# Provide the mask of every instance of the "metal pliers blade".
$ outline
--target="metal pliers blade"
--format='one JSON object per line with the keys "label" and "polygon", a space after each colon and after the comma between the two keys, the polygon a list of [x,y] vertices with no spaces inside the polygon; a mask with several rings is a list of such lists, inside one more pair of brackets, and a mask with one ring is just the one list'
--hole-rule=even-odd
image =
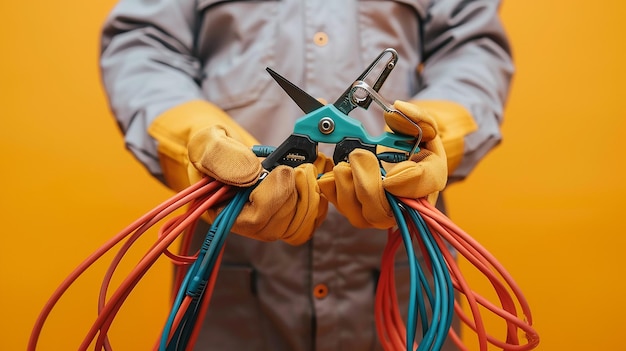
{"label": "metal pliers blade", "polygon": [[[294,167],[304,163],[313,163],[317,157],[317,147],[318,143],[310,138],[306,133],[302,134],[293,133],[262,162],[263,167],[267,170],[271,170],[279,165],[286,165]],[[288,80],[269,68],[265,68],[274,79],[299,107],[307,114],[317,110],[323,108],[324,104],[317,100]]]}

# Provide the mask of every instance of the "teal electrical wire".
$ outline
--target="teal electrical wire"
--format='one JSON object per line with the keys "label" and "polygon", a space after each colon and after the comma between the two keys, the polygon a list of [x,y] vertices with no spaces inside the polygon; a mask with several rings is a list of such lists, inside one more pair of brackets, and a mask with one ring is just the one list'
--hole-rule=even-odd
{"label": "teal electrical wire", "polygon": [[200,263],[204,258],[210,246],[214,239],[215,235],[224,216],[223,212],[219,214],[208,232],[204,242],[198,254],[198,258],[194,262],[186,274],[176,297],[164,328],[160,346],[160,350],[166,349],[167,341],[167,335],[169,335],[174,321],[175,316],[181,305],[183,300],[187,294],[188,288],[191,284],[192,279],[196,277],[200,266]]}
{"label": "teal electrical wire", "polygon": [[[198,285],[194,287],[193,284],[188,290],[188,295],[193,296],[193,304],[189,307],[185,317],[181,324],[185,329],[180,332],[180,338],[186,345],[196,324],[201,301],[205,297],[206,289],[206,285],[215,267],[215,263],[223,246],[227,236],[241,210],[247,201],[250,193],[256,187],[254,186],[240,191],[226,208],[221,212],[226,212],[219,224],[219,230],[215,233],[217,234],[214,240],[215,244],[210,246],[205,258],[210,258],[202,261],[200,265],[200,269],[193,281],[194,282],[199,281]],[[171,350],[176,350],[179,348],[175,348]]]}
{"label": "teal electrical wire", "polygon": [[[182,344],[184,348],[187,344],[196,322],[200,304],[204,296],[206,285],[213,270],[215,262],[226,237],[236,218],[245,203],[252,188],[249,188],[238,193],[235,197],[222,211],[215,220],[203,246],[205,254],[196,260],[197,268],[189,272],[188,276],[193,278],[189,280],[190,283],[185,287],[181,286],[181,290],[186,290],[186,295],[192,297],[192,302],[185,312],[177,329],[172,336],[166,350],[179,350]],[[173,308],[174,314],[179,310],[175,307]],[[169,328],[166,335],[169,335]]]}
{"label": "teal electrical wire", "polygon": [[[447,332],[451,324],[454,312],[454,289],[449,269],[447,267],[445,259],[438,245],[430,232],[423,231],[424,235],[429,239],[430,244],[437,253],[436,256],[440,262],[440,275],[444,278],[446,291],[449,304],[444,304],[446,320],[447,321],[445,331]],[[420,213],[412,208],[412,211],[415,216],[418,223],[424,228],[428,228],[428,227]],[[430,235],[426,235],[427,232]]]}
{"label": "teal electrical wire", "polygon": [[[417,318],[416,313],[420,315],[422,324],[422,339],[418,346],[418,351],[429,350],[440,350],[447,337],[447,332],[451,325],[454,299],[452,281],[442,253],[437,245],[431,232],[419,212],[404,204],[391,194],[386,193],[404,242],[407,253],[411,275],[409,309],[407,319],[407,331],[406,340],[407,350],[412,350],[412,346],[415,339],[415,333]],[[403,211],[409,216],[410,220],[414,223],[424,247],[426,252],[430,259],[431,268],[433,279],[432,287],[435,291],[434,297],[431,291],[431,285],[426,281],[421,267],[417,264],[410,234]],[[428,323],[424,306],[423,295],[420,294],[421,288],[425,289],[431,308],[432,322]],[[415,279],[419,277],[419,284]],[[414,307],[417,303],[419,308]]]}
{"label": "teal electrical wire", "polygon": [[437,254],[434,252],[428,237],[429,232],[427,228],[421,225],[415,218],[417,212],[407,209],[406,211],[416,226],[424,244],[427,253],[430,259],[433,277],[433,284],[435,291],[436,298],[434,300],[434,305],[431,303],[432,321],[429,329],[424,333],[421,341],[418,350],[432,350],[433,342],[438,323],[441,303],[440,296],[440,283],[438,273],[439,273],[438,266],[439,262]]}
{"label": "teal electrical wire", "polygon": [[187,292],[193,278],[196,277],[200,264],[202,258],[204,258],[209,247],[206,243],[211,243],[221,220],[223,216],[218,215],[207,235],[198,255],[198,259],[196,259],[185,276],[172,307],[161,336],[159,350],[167,350],[168,336],[171,332],[175,317],[181,305],[183,300],[187,294]]}
{"label": "teal electrical wire", "polygon": [[[407,325],[406,342],[407,348],[412,347],[415,337],[417,317],[421,316],[422,334],[426,333],[429,325],[427,317],[427,314],[421,287],[423,287],[428,297],[429,303],[432,304],[433,298],[429,285],[420,266],[417,262],[416,257],[411,238],[410,232],[402,212],[399,201],[391,194],[385,191],[385,195],[394,214],[399,231],[400,230],[409,264],[410,283],[409,294],[409,303],[407,315]],[[386,170],[381,166],[380,171],[383,178],[386,174]],[[418,285],[416,278],[418,278],[421,286]]]}
{"label": "teal electrical wire", "polygon": [[[411,208],[406,210],[416,227],[424,245],[426,252],[430,258],[431,265],[431,269],[433,276],[433,286],[435,290],[436,297],[432,306],[432,321],[431,326],[424,335],[418,347],[418,350],[439,350],[443,341],[445,341],[445,333],[442,338],[440,333],[436,333],[441,329],[440,317],[442,306],[445,306],[448,302],[445,295],[442,296],[442,291],[441,280],[443,272],[441,265],[443,263],[441,253],[434,248],[431,240],[432,236],[427,226],[423,225],[419,219],[419,214]],[[440,338],[435,339],[436,335]]]}
{"label": "teal electrical wire", "polygon": [[[198,272],[200,284],[195,289],[191,287],[187,293],[193,297],[193,304],[189,307],[184,320],[185,329],[180,333],[180,337],[186,345],[196,324],[202,300],[205,298],[206,286],[215,268],[215,264],[224,244],[226,238],[236,219],[249,197],[250,192],[256,187],[256,185],[240,191],[226,208],[222,212],[227,211],[223,220],[227,222],[223,225],[220,223],[215,241],[215,245],[211,245],[207,253],[206,257],[210,257],[209,263],[202,262],[200,271]],[[172,349],[177,350],[178,348]]]}
{"label": "teal electrical wire", "polygon": [[402,212],[398,203],[391,194],[385,192],[393,213],[396,219],[397,226],[400,230],[403,240],[409,264],[410,282],[408,314],[407,319],[407,327],[406,340],[407,350],[412,348],[412,346],[415,340],[415,334],[417,321],[416,302],[415,297],[420,296],[419,301],[423,300],[421,297],[421,291],[417,286],[417,272],[420,268],[416,261],[416,258],[409,231],[407,224],[403,217]]}
{"label": "teal electrical wire", "polygon": [[[178,350],[186,345],[196,322],[200,304],[204,295],[206,285],[212,273],[218,256],[222,248],[226,238],[238,216],[255,186],[240,190],[223,210],[219,213],[206,236],[197,258],[192,265],[184,278],[165,325],[160,342],[159,350],[163,351]],[[171,332],[175,317],[186,295],[192,297],[192,303],[188,308],[168,344],[168,338]]]}
{"label": "teal electrical wire", "polygon": [[432,319],[434,328],[429,329],[423,338],[420,346],[424,345],[424,349],[429,350],[440,350],[447,337],[447,332],[451,325],[454,300],[452,281],[442,253],[435,241],[425,222],[417,210],[410,208],[406,211],[418,228],[418,232],[431,259],[431,263],[436,294],[438,298],[435,301]]}

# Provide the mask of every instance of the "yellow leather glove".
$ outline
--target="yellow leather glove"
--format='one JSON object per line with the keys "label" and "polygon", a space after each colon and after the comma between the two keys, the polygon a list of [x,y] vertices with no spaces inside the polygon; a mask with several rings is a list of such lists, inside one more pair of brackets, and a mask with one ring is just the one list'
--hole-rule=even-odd
{"label": "yellow leather glove", "polygon": [[[384,193],[385,189],[395,196],[413,198],[428,197],[429,201],[435,202],[438,194],[446,185],[448,172],[448,161],[435,119],[428,111],[411,102],[396,101],[393,106],[421,127],[423,133],[420,151],[409,160],[391,166],[383,180],[381,173],[379,160],[371,152],[357,149],[350,153],[347,162],[341,162],[333,168],[333,172],[324,175],[319,181],[322,192],[353,225],[359,228],[367,228],[371,227],[385,229],[395,225],[394,217]],[[392,131],[407,135],[418,135],[417,127],[396,113],[384,113],[385,121]],[[458,147],[458,142],[452,145]]]}
{"label": "yellow leather glove", "polygon": [[[181,191],[197,181],[204,175],[189,162],[189,154],[203,153],[196,148],[203,148],[202,144],[194,146],[189,150],[188,145],[193,136],[202,131],[206,139],[211,139],[209,133],[224,140],[232,140],[233,145],[240,145],[241,149],[247,149],[258,143],[255,138],[242,128],[223,111],[216,106],[208,102],[200,100],[194,100],[169,109],[157,117],[149,127],[148,132],[158,143],[158,154],[166,185],[176,191]],[[235,150],[225,147],[222,153],[214,156],[227,160],[226,167],[231,166],[231,162],[243,164],[237,171],[242,173],[230,176],[232,184],[251,185],[256,181],[261,168],[256,157],[250,150],[249,154],[242,151],[240,157],[231,157],[243,150]],[[213,128],[209,132],[209,126]],[[224,153],[233,152],[226,155]]]}
{"label": "yellow leather glove", "polygon": [[[332,160],[320,154],[314,164],[304,164],[294,168],[287,166],[278,166],[268,174],[265,178],[252,192],[242,211],[237,218],[233,226],[232,231],[238,234],[263,241],[269,241],[282,240],[294,246],[307,242],[325,218],[328,210],[328,200],[321,193],[317,180],[319,174],[330,171],[333,166]],[[209,210],[208,214],[212,221],[223,208]]]}
{"label": "yellow leather glove", "polygon": [[[149,132],[158,142],[158,152],[166,182],[172,190],[180,191],[207,175],[224,183],[240,187],[246,187],[255,184],[263,170],[261,162],[251,150],[251,146],[259,143],[255,139],[219,108],[206,101],[192,101],[170,109],[156,118],[149,128]],[[276,167],[252,192],[248,201],[233,226],[232,231],[241,235],[264,241],[283,240],[291,244],[296,245],[306,242],[327,214],[327,201],[321,196],[317,183],[317,175],[332,169],[332,162],[321,155],[315,163],[301,166],[295,169],[288,167]],[[210,209],[206,215],[211,223],[223,207]]]}

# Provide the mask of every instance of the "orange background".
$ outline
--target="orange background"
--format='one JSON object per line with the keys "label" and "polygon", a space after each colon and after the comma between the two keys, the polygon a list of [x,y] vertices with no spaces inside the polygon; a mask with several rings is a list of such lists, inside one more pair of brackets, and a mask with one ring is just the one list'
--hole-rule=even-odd
{"label": "orange background", "polygon": [[[487,157],[467,181],[451,186],[448,194],[451,218],[498,257],[521,285],[533,309],[534,323],[543,340],[537,350],[620,350],[625,329],[624,260],[626,253],[626,224],[621,216],[626,187],[623,182],[626,139],[624,20],[626,3],[616,0],[599,3],[560,1],[505,1],[501,11],[514,47],[517,69],[504,126],[505,142]],[[50,294],[79,262],[124,227],[170,196],[124,149],[123,142],[104,99],[97,68],[99,28],[114,0],[95,2],[69,0],[58,2],[0,2],[0,121],[1,184],[0,209],[3,245],[0,255],[0,350],[24,350],[35,319]],[[116,320],[111,335],[115,350],[144,350],[152,346],[167,311],[168,262],[160,260],[134,292]],[[40,340],[38,350],[75,350],[95,317],[96,294],[107,262],[103,260],[79,280],[52,312]],[[136,247],[134,259],[154,240],[154,232]],[[470,273],[468,278],[482,284],[479,276]],[[120,269],[129,269],[134,263],[132,258]]]}

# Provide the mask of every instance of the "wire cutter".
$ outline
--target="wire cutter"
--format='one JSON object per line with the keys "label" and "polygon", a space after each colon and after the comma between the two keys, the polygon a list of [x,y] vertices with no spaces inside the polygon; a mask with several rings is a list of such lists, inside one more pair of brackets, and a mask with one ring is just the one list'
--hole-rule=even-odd
{"label": "wire cutter", "polygon": [[[262,163],[263,167],[267,170],[271,170],[279,165],[286,165],[294,167],[304,163],[313,163],[317,157],[317,147],[319,143],[335,144],[333,159],[335,163],[347,160],[348,153],[357,148],[366,149],[376,154],[376,147],[380,145],[389,147],[403,152],[394,154],[391,163],[406,159],[419,150],[418,146],[421,139],[421,129],[414,123],[382,98],[378,93],[384,82],[395,66],[398,58],[397,52],[390,48],[384,50],[346,90],[333,104],[325,105],[271,69],[265,68],[268,72],[305,114],[296,121],[292,134],[279,146],[270,153]],[[404,135],[386,132],[378,136],[369,135],[361,122],[347,115],[357,107],[367,109],[373,100],[377,102],[385,111],[398,113],[416,126],[419,132],[417,136]],[[380,64],[385,56],[390,56],[372,85],[365,81]]]}

